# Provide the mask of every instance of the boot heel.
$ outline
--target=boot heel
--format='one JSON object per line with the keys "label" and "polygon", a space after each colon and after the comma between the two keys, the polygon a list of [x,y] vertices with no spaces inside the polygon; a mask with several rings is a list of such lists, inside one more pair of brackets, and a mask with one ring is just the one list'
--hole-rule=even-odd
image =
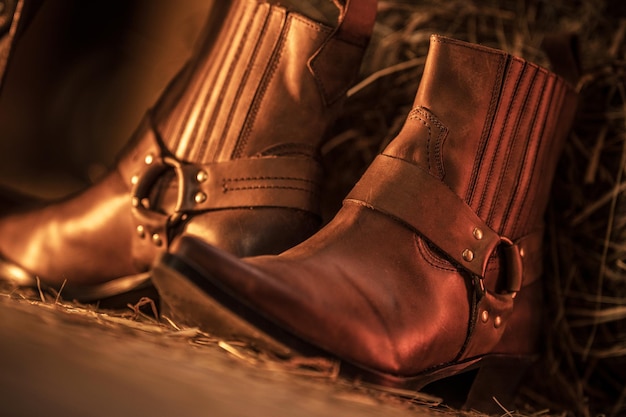
{"label": "boot heel", "polygon": [[503,407],[508,410],[512,408],[518,386],[532,362],[532,358],[525,356],[493,356],[483,359],[483,360],[469,391],[466,401],[463,408],[467,410],[474,410],[489,414],[500,414],[504,412]]}

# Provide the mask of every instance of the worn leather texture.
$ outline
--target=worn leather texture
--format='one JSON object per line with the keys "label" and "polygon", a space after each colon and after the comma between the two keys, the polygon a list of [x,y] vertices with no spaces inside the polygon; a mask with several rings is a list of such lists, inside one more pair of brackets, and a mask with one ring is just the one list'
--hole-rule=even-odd
{"label": "worn leather texture", "polygon": [[[399,134],[376,159],[346,199],[336,217],[318,233],[295,247],[276,256],[251,257],[241,260],[198,239],[187,238],[179,240],[168,258],[186,267],[177,270],[199,284],[207,297],[224,298],[225,294],[291,334],[362,369],[391,377],[408,378],[457,372],[460,365],[496,355],[529,356],[536,352],[541,316],[541,293],[543,218],[559,154],[578,107],[576,95],[570,84],[547,70],[501,51],[436,35],[432,39],[423,75],[413,108]],[[191,324],[204,322],[189,310],[183,314]]]}
{"label": "worn leather texture", "polygon": [[[321,171],[317,153],[326,129],[339,111],[346,91],[353,83],[372,29],[375,13],[375,1],[357,0],[340,3],[337,28],[330,27],[279,6],[256,0],[236,0],[226,11],[226,16],[211,17],[205,42],[200,44],[196,54],[171,83],[146,117],[121,155],[114,170],[92,187],[60,202],[0,219],[0,254],[4,261],[19,266],[49,286],[95,285],[146,272],[158,254],[166,251],[173,238],[182,234],[194,234],[238,256],[280,252],[305,239],[319,228],[319,191]],[[363,21],[351,16],[362,11],[367,18]]]}

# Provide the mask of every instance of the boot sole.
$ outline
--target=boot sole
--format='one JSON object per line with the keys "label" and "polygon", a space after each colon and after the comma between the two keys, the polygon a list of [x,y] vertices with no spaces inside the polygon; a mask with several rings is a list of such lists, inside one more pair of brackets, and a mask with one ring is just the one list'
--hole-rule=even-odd
{"label": "boot sole", "polygon": [[104,308],[113,308],[124,307],[129,303],[135,302],[144,296],[158,302],[158,294],[151,282],[151,273],[145,273],[121,277],[101,284],[85,286],[65,285],[57,288],[38,280],[37,277],[18,265],[0,256],[0,282],[15,288],[33,288],[60,294],[61,298],[82,303],[91,303],[96,302]]}
{"label": "boot sole", "polygon": [[[340,375],[376,386],[388,387],[433,393],[443,398],[446,404],[458,408],[492,414],[500,414],[511,409],[518,386],[534,358],[526,355],[491,354],[437,367],[413,376],[399,376],[374,370],[349,362],[310,344],[282,328],[272,320],[240,300],[211,277],[199,272],[176,256],[168,253],[153,268],[153,282],[160,295],[161,312],[176,323],[198,328],[220,338],[247,342],[252,347],[285,358],[295,356],[321,356],[339,359],[340,365]],[[454,378],[463,374],[466,378]]]}

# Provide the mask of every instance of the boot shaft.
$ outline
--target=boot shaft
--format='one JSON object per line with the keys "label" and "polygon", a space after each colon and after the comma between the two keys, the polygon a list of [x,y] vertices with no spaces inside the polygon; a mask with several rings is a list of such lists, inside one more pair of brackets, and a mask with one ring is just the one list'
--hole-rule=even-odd
{"label": "boot shaft", "polygon": [[[210,50],[201,50],[189,71],[184,89],[172,92],[157,109],[157,126],[167,147],[180,159],[203,163],[217,162],[256,155],[300,153],[314,154],[328,126],[358,71],[374,18],[375,1],[367,0],[351,1],[358,4],[359,11],[350,10],[350,1],[340,8],[338,29],[334,29],[279,6],[256,0],[240,0],[233,3]],[[354,15],[366,15],[365,22],[354,22]]]}
{"label": "boot shaft", "polygon": [[488,226],[499,234],[514,239],[525,235],[541,225],[554,173],[563,143],[573,119],[576,107],[575,92],[565,81],[547,70],[501,51],[433,35],[423,77],[412,110],[401,133],[389,146],[385,152],[416,163],[450,187]]}

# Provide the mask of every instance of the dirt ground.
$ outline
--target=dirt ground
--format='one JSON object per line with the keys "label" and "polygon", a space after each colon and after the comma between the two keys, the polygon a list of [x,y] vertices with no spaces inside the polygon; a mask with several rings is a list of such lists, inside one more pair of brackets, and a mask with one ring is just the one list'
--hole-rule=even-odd
{"label": "dirt ground", "polygon": [[14,417],[43,415],[73,417],[167,415],[202,416],[360,416],[417,417],[456,413],[438,405],[438,398],[414,392],[411,398],[403,398],[395,393],[385,393],[336,377],[336,364],[324,359],[280,362],[251,351],[235,342],[219,341],[195,329],[179,329],[166,321],[159,323],[142,313],[135,313],[129,308],[125,314],[105,312],[52,300],[44,302],[26,299],[14,293],[2,292],[0,298],[0,416]]}

